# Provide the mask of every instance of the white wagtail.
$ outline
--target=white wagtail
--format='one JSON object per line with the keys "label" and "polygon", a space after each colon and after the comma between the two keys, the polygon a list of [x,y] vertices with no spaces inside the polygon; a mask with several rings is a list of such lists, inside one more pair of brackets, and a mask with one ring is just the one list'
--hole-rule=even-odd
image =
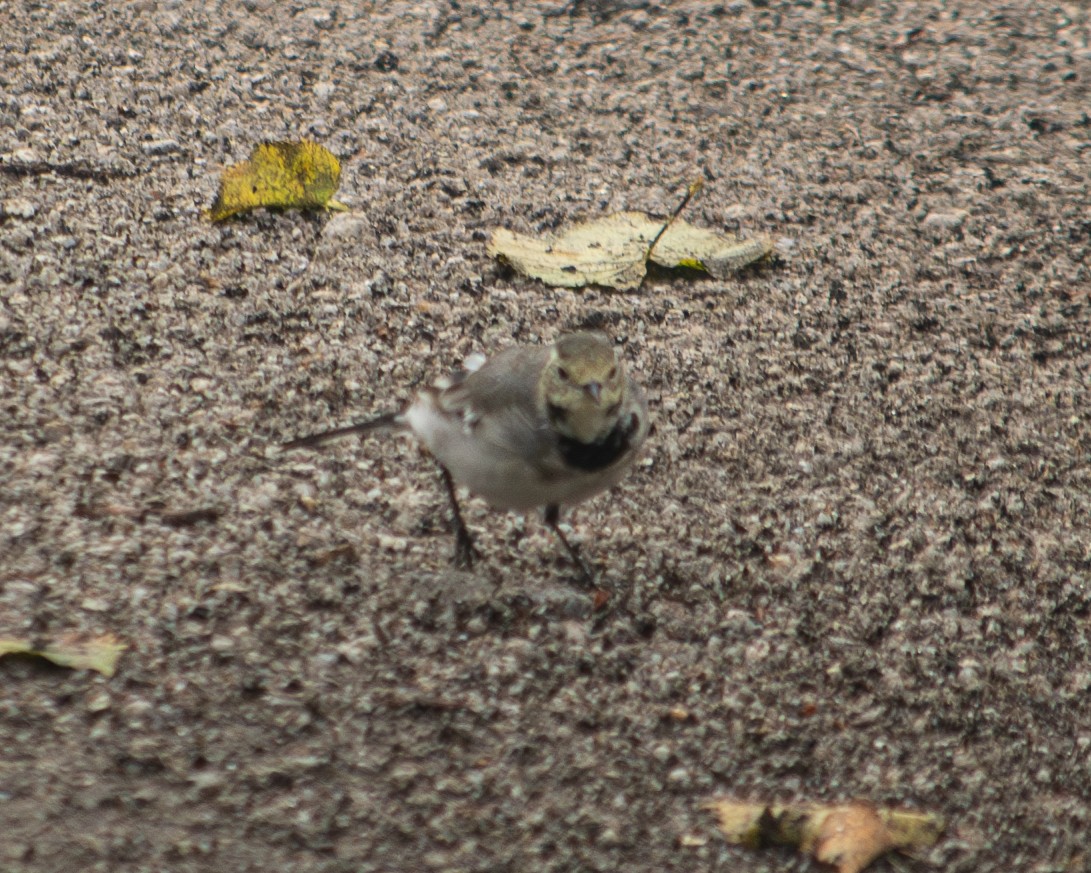
{"label": "white wagtail", "polygon": [[478,554],[461,514],[455,488],[457,482],[498,508],[520,510],[544,507],[544,521],[556,534],[588,580],[594,575],[558,526],[560,505],[576,504],[615,485],[629,469],[648,434],[649,416],[644,392],[627,376],[621,355],[607,337],[594,331],[565,334],[550,346],[518,346],[505,349],[487,360],[477,355],[466,361],[463,369],[422,391],[400,411],[382,415],[372,420],[286,442],[284,449],[312,448],[336,437],[376,430],[409,431],[437,459],[450,501],[456,544],[454,563],[468,569]]}

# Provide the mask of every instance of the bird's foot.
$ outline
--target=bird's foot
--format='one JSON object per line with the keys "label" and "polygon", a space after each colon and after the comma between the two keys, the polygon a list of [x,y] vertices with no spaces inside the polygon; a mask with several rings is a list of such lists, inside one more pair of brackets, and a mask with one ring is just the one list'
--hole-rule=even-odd
{"label": "bird's foot", "polygon": [[482,557],[481,552],[477,549],[469,532],[464,526],[457,526],[455,532],[455,549],[452,561],[455,567],[467,570],[472,569],[476,561]]}

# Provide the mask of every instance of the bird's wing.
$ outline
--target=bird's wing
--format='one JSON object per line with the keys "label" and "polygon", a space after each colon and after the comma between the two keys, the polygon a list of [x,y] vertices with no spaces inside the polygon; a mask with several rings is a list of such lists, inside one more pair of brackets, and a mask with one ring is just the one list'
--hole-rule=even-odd
{"label": "bird's wing", "polygon": [[500,451],[515,454],[532,464],[555,453],[555,434],[537,406],[538,381],[550,354],[547,348],[514,347],[503,351],[487,360],[481,367],[438,393],[435,398],[436,406],[445,413],[458,418],[472,434]]}

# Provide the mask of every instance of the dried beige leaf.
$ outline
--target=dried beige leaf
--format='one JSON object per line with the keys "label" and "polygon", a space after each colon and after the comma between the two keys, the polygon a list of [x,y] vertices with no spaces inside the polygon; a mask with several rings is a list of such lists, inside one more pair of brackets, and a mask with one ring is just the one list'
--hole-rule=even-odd
{"label": "dried beige leaf", "polygon": [[897,847],[913,849],[930,847],[938,841],[944,826],[943,819],[933,814],[905,810],[878,808],[877,812],[891,833]]}
{"label": "dried beige leaf", "polygon": [[891,833],[873,807],[863,805],[831,808],[825,815],[815,814],[814,827],[808,834],[809,839],[800,847],[820,861],[837,867],[839,873],[859,873],[874,860],[896,846]]}
{"label": "dried beige leaf", "polygon": [[770,254],[774,248],[768,239],[740,240],[732,236],[697,227],[679,219],[674,220],[658,240],[649,256],[648,247],[664,227],[664,222],[639,212],[620,212],[573,226],[559,234],[536,237],[498,228],[492,232],[487,248],[489,254],[510,264],[520,272],[554,286],[577,287],[594,284],[624,290],[637,288],[645,276],[647,258],[667,268],[686,267],[705,271],[717,278],[722,278]]}
{"label": "dried beige leaf", "polygon": [[761,823],[769,808],[764,804],[756,804],[724,799],[707,803],[706,808],[714,812],[719,817],[720,828],[728,842],[750,848],[761,848],[767,841],[763,839]]}
{"label": "dried beige leaf", "polygon": [[11,654],[22,654],[44,658],[59,666],[77,669],[91,669],[109,677],[114,675],[118,658],[127,647],[111,634],[89,638],[73,634],[67,634],[38,648],[30,641],[14,638],[0,638],[0,656]]}
{"label": "dried beige leaf", "polygon": [[810,854],[818,861],[835,866],[840,873],[859,873],[881,855],[893,849],[904,851],[926,848],[934,844],[942,831],[943,823],[937,816],[905,810],[880,809],[864,803],[825,806],[803,805],[756,804],[730,799],[718,799],[705,805],[719,817],[721,829],[729,842],[753,848],[774,844],[792,845]]}

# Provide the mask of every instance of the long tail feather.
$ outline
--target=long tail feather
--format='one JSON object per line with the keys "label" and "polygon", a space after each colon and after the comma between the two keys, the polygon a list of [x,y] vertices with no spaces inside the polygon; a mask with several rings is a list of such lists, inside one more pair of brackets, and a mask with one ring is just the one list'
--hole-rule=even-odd
{"label": "long tail feather", "polygon": [[289,450],[303,448],[316,448],[336,438],[354,434],[361,434],[384,429],[397,429],[406,427],[402,412],[388,413],[371,420],[323,432],[305,436],[285,443],[281,446],[282,450]]}

